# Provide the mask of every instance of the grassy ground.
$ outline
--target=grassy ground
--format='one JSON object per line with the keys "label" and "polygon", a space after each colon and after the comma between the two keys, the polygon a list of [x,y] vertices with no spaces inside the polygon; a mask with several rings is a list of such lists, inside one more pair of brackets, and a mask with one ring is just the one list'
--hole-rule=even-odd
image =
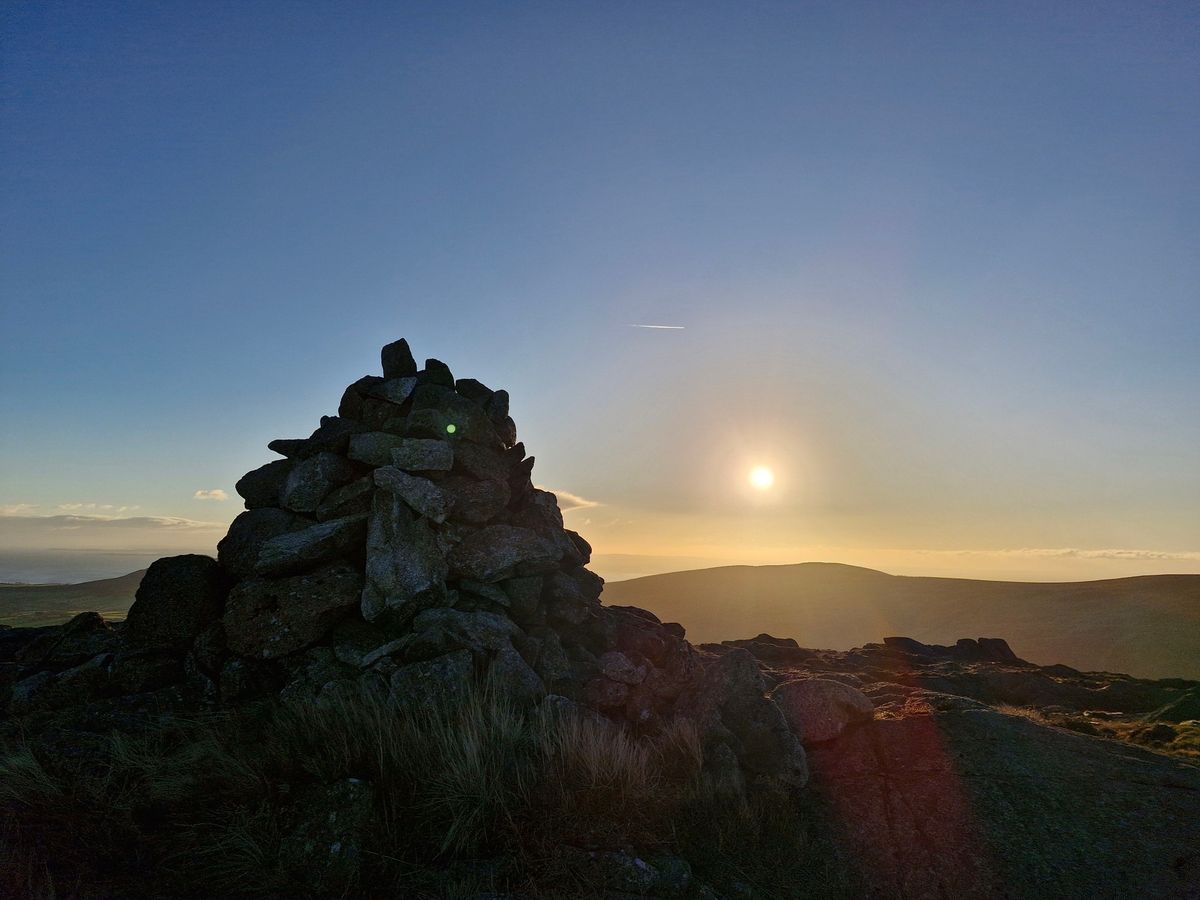
{"label": "grassy ground", "polygon": [[[520,890],[533,897],[594,896],[606,871],[589,858],[589,851],[621,851],[647,859],[663,856],[687,858],[698,877],[721,891],[748,896],[840,896],[850,891],[818,835],[824,831],[811,813],[789,799],[750,799],[735,785],[716,782],[702,774],[703,753],[695,731],[684,724],[641,740],[601,722],[569,715],[522,711],[482,693],[453,709],[433,713],[401,709],[380,697],[364,695],[322,705],[264,705],[238,714],[175,724],[135,738],[113,734],[86,753],[47,752],[43,744],[17,740],[0,755],[0,895],[38,897],[111,896],[212,896],[235,897],[377,896],[462,897],[489,890]],[[371,786],[371,799],[351,857],[334,860],[305,851],[292,836],[306,809],[304,798],[351,778]]]}

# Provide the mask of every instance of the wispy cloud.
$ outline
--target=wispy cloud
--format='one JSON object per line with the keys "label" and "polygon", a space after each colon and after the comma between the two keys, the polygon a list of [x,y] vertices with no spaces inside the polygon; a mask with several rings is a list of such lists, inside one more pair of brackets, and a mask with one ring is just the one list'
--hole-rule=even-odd
{"label": "wispy cloud", "polygon": [[684,330],[686,326],[678,325],[652,324],[638,324],[630,323],[628,327],[643,329],[660,330]]}
{"label": "wispy cloud", "polygon": [[555,494],[558,500],[559,505],[561,512],[567,512],[572,510],[592,508],[603,505],[599,501],[591,500],[570,492],[539,486],[539,489],[549,491]]}
{"label": "wispy cloud", "polygon": [[101,513],[107,515],[118,514],[135,510],[141,508],[137,505],[100,504],[93,502],[76,502],[74,503],[63,503],[56,506],[57,510],[68,513]]}
{"label": "wispy cloud", "polygon": [[198,490],[193,494],[193,499],[201,500],[224,501],[228,499],[228,494],[222,489],[204,489]]}
{"label": "wispy cloud", "polygon": [[18,526],[46,531],[55,530],[103,529],[136,529],[141,528],[177,530],[225,528],[222,524],[168,516],[128,516],[80,515],[61,514],[48,516],[10,515],[4,516],[6,528]]}
{"label": "wispy cloud", "polygon": [[1068,548],[1008,548],[985,550],[974,549],[962,550],[923,550],[918,552],[930,555],[977,556],[1016,558],[1062,559],[1095,559],[1153,561],[1200,561],[1200,551],[1161,551],[1157,550],[1112,548],[1098,549]]}
{"label": "wispy cloud", "polygon": [[12,504],[0,505],[0,517],[8,517],[27,516],[39,507],[35,504],[23,503],[16,503]]}
{"label": "wispy cloud", "polygon": [[170,516],[138,516],[54,514],[50,515],[0,515],[0,545],[10,550],[27,549],[43,550],[78,549],[133,551],[153,548],[155,552],[174,550],[184,552],[209,552],[227,528],[227,524]]}

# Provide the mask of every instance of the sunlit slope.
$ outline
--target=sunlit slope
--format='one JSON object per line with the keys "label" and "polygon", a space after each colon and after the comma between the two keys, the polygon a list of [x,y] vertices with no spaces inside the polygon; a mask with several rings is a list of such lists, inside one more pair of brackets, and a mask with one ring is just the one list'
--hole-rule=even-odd
{"label": "sunlit slope", "polygon": [[1200,679],[1200,575],[1159,575],[1073,583],[1032,583],[901,576],[840,564],[808,563],[784,566],[735,566],[656,575],[606,585],[604,603],[638,605],[685,626],[692,641],[705,642],[752,636],[760,632],[795,638],[803,647],[845,649],[890,635],[907,635],[929,643],[948,643],[960,637],[996,636],[1006,638],[1019,656],[1043,665],[1062,663],[1084,670],[1123,672],[1143,677],[1183,677]]}
{"label": "sunlit slope", "polygon": [[26,585],[0,584],[0,624],[22,626],[56,624],[64,621],[80,611],[93,610],[100,612],[107,618],[123,619],[129,607],[144,573],[144,569],[119,577],[75,584],[53,585]]}

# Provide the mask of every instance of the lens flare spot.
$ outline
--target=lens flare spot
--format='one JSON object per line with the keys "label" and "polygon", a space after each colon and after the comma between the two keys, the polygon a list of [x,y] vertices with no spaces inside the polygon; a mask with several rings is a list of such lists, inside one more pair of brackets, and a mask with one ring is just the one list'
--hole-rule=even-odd
{"label": "lens flare spot", "polygon": [[455,424],[451,423],[452,424],[447,424],[446,429],[447,434],[454,434],[457,429]]}
{"label": "lens flare spot", "polygon": [[771,469],[765,466],[756,466],[749,472],[749,481],[752,486],[759,490],[768,490],[774,483],[775,477]]}

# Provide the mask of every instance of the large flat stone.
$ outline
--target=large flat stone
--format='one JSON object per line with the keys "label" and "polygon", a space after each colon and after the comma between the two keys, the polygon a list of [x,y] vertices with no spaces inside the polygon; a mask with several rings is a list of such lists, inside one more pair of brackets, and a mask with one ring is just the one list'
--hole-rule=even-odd
{"label": "large flat stone", "polygon": [[434,533],[428,522],[417,518],[403,499],[386,490],[375,490],[367,537],[366,583],[362,595],[362,615],[370,622],[387,615],[402,621],[409,619],[419,611],[444,599],[446,592],[447,565],[438,549]]}
{"label": "large flat stone", "polygon": [[218,544],[218,560],[222,568],[235,575],[248,575],[254,573],[259,553],[264,543],[276,537],[305,528],[312,521],[293,513],[273,507],[264,507],[249,510],[238,515],[231,524],[225,536]]}
{"label": "large flat stone", "polygon": [[369,395],[395,405],[401,405],[411,397],[417,385],[417,379],[413,377],[400,377],[386,380],[373,386],[369,391]]}
{"label": "large flat stone", "polygon": [[452,499],[429,479],[415,476],[393,466],[386,466],[375,469],[374,476],[375,485],[401,498],[417,513],[437,523],[444,523],[452,504]]}
{"label": "large flat stone", "polygon": [[351,459],[372,466],[383,466],[391,462],[392,451],[403,443],[404,438],[381,431],[373,431],[355,435],[350,440],[348,455]]}
{"label": "large flat stone", "polygon": [[454,451],[450,444],[445,441],[431,438],[399,438],[394,446],[387,461],[396,467],[408,471],[450,471],[454,460]]}
{"label": "large flat stone", "polygon": [[510,645],[512,637],[520,631],[507,617],[483,611],[468,612],[445,607],[424,610],[413,619],[411,634],[405,640],[405,653],[414,658],[426,658],[443,654],[454,650],[467,649],[477,653],[499,650]]}
{"label": "large flat stone", "polygon": [[239,655],[260,658],[276,658],[297,651],[318,641],[349,611],[359,604],[364,578],[355,568],[343,563],[338,563],[309,574],[276,579],[250,578],[239,582],[230,593],[223,618],[227,647]]}
{"label": "large flat stone", "polygon": [[316,524],[272,538],[262,544],[254,568],[254,575],[277,576],[298,573],[328,562],[360,552],[365,538],[367,516],[355,515]]}
{"label": "large flat stone", "polygon": [[309,514],[315,513],[323,500],[336,489],[354,480],[356,474],[355,467],[343,457],[327,451],[323,451],[299,462],[291,469],[280,493],[280,505],[295,512]]}
{"label": "large flat stone", "polygon": [[553,542],[528,529],[500,524],[486,527],[470,535],[449,554],[448,561],[453,575],[487,583],[498,581],[516,575],[535,574],[554,570],[561,556]]}

